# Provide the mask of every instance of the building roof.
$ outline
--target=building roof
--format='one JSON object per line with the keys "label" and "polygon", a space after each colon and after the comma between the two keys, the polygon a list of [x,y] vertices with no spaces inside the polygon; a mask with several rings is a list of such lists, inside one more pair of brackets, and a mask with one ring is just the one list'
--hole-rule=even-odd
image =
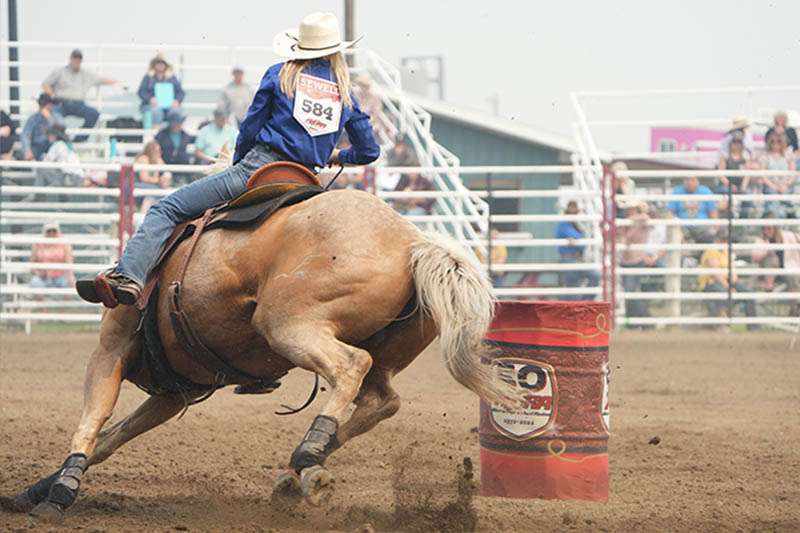
{"label": "building roof", "polygon": [[544,131],[501,117],[459,106],[445,101],[429,99],[418,95],[406,93],[406,96],[413,102],[419,105],[434,116],[439,116],[474,127],[504,135],[535,144],[544,146],[571,153],[575,151],[575,146],[571,139],[558,134]]}

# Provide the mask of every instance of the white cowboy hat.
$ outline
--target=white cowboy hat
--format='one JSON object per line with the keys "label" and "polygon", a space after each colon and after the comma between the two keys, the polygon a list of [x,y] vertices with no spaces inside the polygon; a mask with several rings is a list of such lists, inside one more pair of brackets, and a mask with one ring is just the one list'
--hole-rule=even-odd
{"label": "white cowboy hat", "polygon": [[732,122],[732,129],[742,129],[750,126],[750,122],[747,116],[743,115],[734,115]]}
{"label": "white cowboy hat", "polygon": [[290,59],[314,59],[338,52],[352,46],[363,38],[363,35],[352,41],[342,41],[338,21],[334,14],[315,12],[304,17],[300,24],[299,28],[292,28],[281,31],[273,38],[273,50],[277,55]]}

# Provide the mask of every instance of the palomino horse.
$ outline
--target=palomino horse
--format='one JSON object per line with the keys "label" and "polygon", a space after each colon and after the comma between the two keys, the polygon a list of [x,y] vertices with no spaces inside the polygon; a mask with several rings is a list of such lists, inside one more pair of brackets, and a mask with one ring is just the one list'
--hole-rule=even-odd
{"label": "palomino horse", "polygon": [[[267,222],[246,230],[211,230],[199,239],[184,279],[183,307],[205,345],[227,360],[228,364],[251,375],[272,378],[295,366],[315,373],[331,384],[330,398],[291,457],[290,470],[279,479],[273,494],[305,498],[316,505],[327,500],[333,487],[331,475],[322,465],[333,450],[397,412],[401,403],[390,382],[393,376],[412,362],[439,334],[445,365],[456,380],[485,399],[510,405],[519,401],[512,388],[483,362],[482,338],[493,316],[494,302],[491,287],[473,255],[450,238],[417,229],[378,198],[363,192],[345,190],[324,193],[276,212]],[[121,306],[104,313],[99,342],[88,364],[84,392],[84,409],[65,465],[4,504],[39,517],[58,520],[75,500],[85,469],[110,457],[121,445],[177,415],[187,403],[182,395],[152,395],[130,415],[108,429],[102,429],[113,413],[123,379],[130,379],[141,351],[141,335],[136,332],[140,317],[137,308]],[[159,288],[158,319],[160,335],[170,366],[179,374],[198,384],[215,384],[215,376],[184,351],[170,324],[166,287]],[[162,277],[172,278],[187,250],[184,241],[164,263]],[[345,416],[352,402],[357,406],[349,418]]]}

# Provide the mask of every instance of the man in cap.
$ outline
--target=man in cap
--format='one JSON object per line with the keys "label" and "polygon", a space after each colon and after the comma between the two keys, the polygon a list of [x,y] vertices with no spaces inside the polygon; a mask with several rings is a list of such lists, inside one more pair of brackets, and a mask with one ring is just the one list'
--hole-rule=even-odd
{"label": "man in cap", "polygon": [[229,116],[233,116],[236,121],[237,126],[243,121],[246,115],[254,94],[252,87],[243,81],[244,73],[243,68],[239,66],[235,66],[232,71],[232,81],[223,88],[218,107],[226,112]]}
{"label": "man in cap", "polygon": [[235,146],[237,131],[228,122],[229,117],[228,112],[224,109],[219,108],[214,111],[214,117],[212,121],[200,129],[195,141],[195,155],[198,160],[202,162],[213,162],[218,155],[222,147],[227,143],[230,150]]}
{"label": "man in cap", "polygon": [[155,139],[161,147],[163,160],[167,164],[190,164],[191,162],[187,150],[188,145],[194,142],[194,137],[188,134],[183,128],[183,123],[186,117],[180,108],[175,108],[168,111],[166,117],[168,125],[158,132]]}
{"label": "man in cap", "polygon": [[[86,96],[90,88],[102,85],[110,85],[118,83],[116,80],[99,77],[94,73],[81,68],[83,56],[80,50],[76,49],[71,52],[68,65],[54,70],[47,76],[42,85],[43,92],[53,98],[56,105],[54,110],[62,116],[75,116],[83,119],[82,128],[93,128],[99,117],[99,111],[85,103]],[[76,142],[85,141],[88,136],[84,134],[75,137]]]}
{"label": "man in cap", "polygon": [[62,117],[53,110],[53,100],[47,93],[41,93],[38,99],[39,111],[28,118],[25,123],[20,137],[24,160],[42,160],[48,149],[50,144],[48,140],[48,131],[53,125],[63,123]]}

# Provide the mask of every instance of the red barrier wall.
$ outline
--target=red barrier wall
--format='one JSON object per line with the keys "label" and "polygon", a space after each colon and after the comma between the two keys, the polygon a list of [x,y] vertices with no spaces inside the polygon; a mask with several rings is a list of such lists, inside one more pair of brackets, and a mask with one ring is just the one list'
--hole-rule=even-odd
{"label": "red barrier wall", "polygon": [[511,413],[500,406],[480,402],[481,494],[487,496],[558,499],[606,500],[608,496],[608,384],[609,304],[599,302],[526,302],[500,302],[487,342],[498,348],[492,359],[496,369],[519,388],[527,390],[528,408]]}

